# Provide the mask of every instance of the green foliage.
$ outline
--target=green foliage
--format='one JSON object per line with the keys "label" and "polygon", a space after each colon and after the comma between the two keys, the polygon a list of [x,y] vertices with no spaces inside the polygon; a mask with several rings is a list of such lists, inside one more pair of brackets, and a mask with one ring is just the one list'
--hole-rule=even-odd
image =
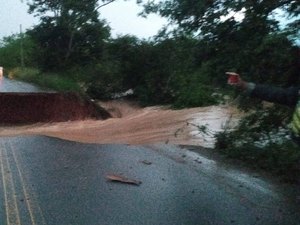
{"label": "green foliage", "polygon": [[78,84],[78,83],[71,79],[69,79],[58,74],[42,73],[39,70],[30,68],[15,68],[9,72],[9,77],[13,79],[17,79],[32,83],[34,83],[42,87],[53,90],[66,92],[69,91],[77,92],[81,92],[81,90]]}
{"label": "green foliage", "polygon": [[106,54],[105,61],[112,62],[119,66],[119,72],[122,76],[122,83],[123,89],[127,89],[134,88],[139,84],[144,74],[145,70],[145,61],[147,60],[147,56],[151,51],[152,45],[146,42],[138,40],[135,36],[126,35],[124,36],[120,36],[114,39],[111,39],[109,43],[106,46]]}
{"label": "green foliage", "polygon": [[61,71],[69,69],[73,66],[82,65],[84,66],[102,58],[103,56],[104,41],[109,37],[109,29],[105,22],[98,19],[97,0],[87,0],[81,1],[67,0],[63,1],[35,0],[29,3],[30,8],[29,12],[34,13],[35,15],[40,17],[41,23],[37,25],[30,31],[28,33],[37,44],[40,49],[37,59],[40,68],[46,71]]}
{"label": "green foliage", "polygon": [[292,79],[293,81],[298,76],[298,72],[296,72],[298,65],[295,63],[298,57],[297,52],[297,48],[292,46],[292,44],[285,35],[278,33],[280,34],[271,34],[267,35],[263,38],[261,43],[257,46],[253,52],[254,64],[249,68],[249,72],[252,72],[252,79],[261,82],[266,82],[279,85],[286,84]]}
{"label": "green foliage", "polygon": [[71,79],[66,78],[58,74],[52,74],[48,73],[41,76],[37,77],[35,82],[33,83],[37,83],[39,86],[55,90],[60,91],[67,92],[69,91],[81,93],[81,90],[79,85],[78,84],[78,83]]}
{"label": "green foliage", "polygon": [[39,76],[40,72],[38,69],[32,68],[26,68],[16,67],[10,70],[9,69],[8,77],[11,79],[18,79],[30,82],[32,82]]}
{"label": "green foliage", "polygon": [[188,76],[181,76],[175,81],[177,85],[177,92],[175,92],[174,101],[174,107],[176,108],[195,107],[212,105],[218,103],[218,100],[213,94],[215,91],[214,87],[211,85],[211,81],[207,80],[208,78],[205,69],[203,70],[197,71],[193,73]]}
{"label": "green foliage", "polygon": [[87,67],[85,71],[86,74],[89,74],[88,77],[85,82],[85,85],[87,89],[87,93],[90,97],[98,99],[111,99],[113,94],[117,93],[122,91],[122,77],[120,72],[120,68],[117,62],[106,62],[102,64],[97,64],[92,67]]}
{"label": "green foliage", "polygon": [[141,70],[137,73],[139,82],[137,83],[136,94],[141,101],[147,104],[169,104],[174,102],[179,96],[182,90],[184,92],[184,85],[190,83],[191,78],[190,76],[196,68],[197,64],[195,56],[197,40],[191,38],[182,36],[180,37],[175,37],[171,39],[162,40],[151,45],[153,46],[143,46],[144,49],[148,49],[148,52],[141,53],[142,57],[139,59],[139,63]]}
{"label": "green foliage", "polygon": [[228,157],[241,160],[251,166],[259,169],[263,169],[280,176],[286,181],[292,182],[296,182],[299,178],[300,166],[299,168],[300,158],[300,154],[299,147],[294,143],[290,141],[286,141],[282,143],[273,143],[263,148],[258,147],[250,143],[244,145],[238,148],[231,148],[219,149],[219,152],[228,156]]}
{"label": "green foliage", "polygon": [[[7,69],[18,68],[11,71],[12,76],[58,90],[72,90],[85,92],[94,98],[107,99],[120,92],[133,89],[136,98],[144,105],[161,104],[171,104],[177,108],[203,106],[218,103],[213,94],[215,89],[227,87],[225,72],[231,70],[240,73],[245,80],[282,86],[299,85],[299,59],[300,49],[291,38],[299,39],[299,1],[273,0],[268,1],[198,0],[176,0],[148,1],[145,5],[144,15],[151,13],[157,13],[169,19],[170,24],[175,26],[166,28],[151,40],[140,40],[133,36],[128,35],[110,38],[110,30],[105,21],[100,20],[97,8],[98,0],[84,0],[80,1],[70,0],[55,1],[49,0],[29,0],[29,11],[42,21],[23,37],[16,35],[4,38],[0,46],[0,64]],[[281,173],[296,171],[299,154],[296,147],[286,138],[284,128],[292,111],[280,107],[264,109],[261,102],[245,99],[242,108],[255,111],[242,120],[235,132],[227,130],[217,134],[217,148],[231,157],[241,158],[253,164]],[[293,21],[283,29],[273,15],[276,10],[280,10]],[[22,43],[26,68],[20,69],[21,63],[20,52]],[[242,18],[234,17],[239,14]]]}
{"label": "green foliage", "polygon": [[[174,0],[162,1],[157,3],[151,2],[145,5],[145,14],[155,12],[170,19],[170,22],[178,25],[173,32],[162,31],[151,40],[140,40],[136,37],[127,35],[109,39],[109,28],[104,21],[99,19],[99,14],[97,10],[98,1],[94,0],[77,1],[73,0],[54,1],[46,0],[34,0],[29,2],[29,11],[40,18],[41,22],[26,34],[23,39],[25,66],[39,69],[49,75],[37,76],[41,79],[52,78],[58,73],[61,78],[80,84],[81,90],[86,92],[94,98],[109,98],[115,93],[133,89],[137,99],[144,104],[172,104],[176,107],[187,107],[202,106],[217,103],[212,94],[216,88],[225,88],[227,78],[224,72],[231,70],[241,73],[244,79],[259,82],[282,85],[297,85],[299,76],[299,48],[289,39],[290,35],[298,32],[297,26],[293,26],[291,30],[282,31],[272,16],[275,10],[282,9],[288,15],[294,17],[294,23],[298,21],[298,2],[292,1],[246,1],[218,0],[214,1]],[[20,67],[20,35],[5,38],[0,48],[0,55],[1,65],[8,68]],[[243,14],[244,18],[240,20],[233,16],[226,16],[232,13]]]}
{"label": "green foliage", "polygon": [[276,104],[276,106],[265,108],[261,108],[257,110],[251,112],[240,121],[238,127],[233,131],[229,131],[225,129],[224,131],[217,135],[217,142],[216,144],[217,148],[238,148],[244,144],[248,145],[252,145],[263,146],[265,143],[281,141],[287,135],[283,128],[287,126],[289,121],[292,114],[292,110],[282,106]]}
{"label": "green foliage", "polygon": [[4,68],[8,69],[21,66],[21,51],[23,51],[24,62],[25,66],[33,67],[36,66],[36,63],[33,56],[35,51],[36,51],[36,46],[32,39],[29,36],[25,35],[10,35],[12,36],[4,37],[0,43],[0,63]]}
{"label": "green foliage", "polygon": [[[152,13],[156,13],[163,17],[168,18],[170,22],[178,25],[180,29],[182,29],[187,32],[197,32],[201,31],[201,35],[207,35],[211,38],[220,38],[221,36],[216,37],[214,36],[222,31],[219,25],[225,24],[229,21],[234,21],[238,22],[234,15],[237,13],[244,12],[245,18],[242,23],[249,28],[253,27],[252,32],[257,33],[261,32],[266,28],[264,24],[269,23],[270,26],[276,26],[276,23],[270,19],[270,16],[274,14],[276,10],[280,9],[291,16],[296,17],[299,15],[299,8],[300,4],[299,1],[271,0],[273,1],[253,1],[213,0],[215,1],[207,0],[162,0],[160,1],[141,1],[144,7],[143,16]],[[227,16],[231,14],[233,16]]]}
{"label": "green foliage", "polygon": [[[202,63],[202,66],[209,65],[207,69],[207,76],[211,78],[214,84],[220,85],[225,83],[224,71],[231,69],[243,74],[244,79],[245,77],[257,82],[268,82],[282,85],[294,83],[298,76],[299,66],[299,47],[293,47],[293,43],[287,38],[290,35],[281,32],[278,23],[273,16],[276,10],[281,10],[292,17],[297,18],[295,24],[298,20],[300,3],[295,1],[246,1],[218,0],[214,1],[206,0],[204,1],[184,0],[155,1],[145,2],[144,14],[157,13],[164,17],[168,18],[171,24],[176,23],[175,29],[187,34],[193,34],[199,36],[199,52],[196,60]],[[299,26],[294,27],[293,33],[299,33]],[[240,19],[234,16],[239,14],[244,17]]]}
{"label": "green foliage", "polygon": [[174,107],[178,108],[195,107],[203,106],[212,105],[217,103],[217,100],[213,97],[212,96],[213,90],[212,92],[211,87],[205,86],[201,85],[194,86],[196,85],[192,85],[190,88],[186,87],[185,88],[181,93],[176,100],[174,104]]}
{"label": "green foliage", "polygon": [[259,110],[251,113],[242,119],[236,129],[232,131],[225,128],[224,131],[220,132],[215,135],[216,139],[216,149],[229,157],[242,160],[253,166],[267,170],[283,176],[287,179],[294,181],[297,179],[300,171],[299,162],[300,164],[300,155],[299,146],[291,141],[288,137],[289,133],[284,127],[286,126],[291,114],[291,110],[278,106]]}

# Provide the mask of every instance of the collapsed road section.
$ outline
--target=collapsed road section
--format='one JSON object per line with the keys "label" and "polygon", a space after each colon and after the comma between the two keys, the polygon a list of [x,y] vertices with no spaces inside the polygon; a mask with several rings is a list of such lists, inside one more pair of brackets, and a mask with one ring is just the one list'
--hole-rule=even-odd
{"label": "collapsed road section", "polygon": [[23,124],[41,122],[58,122],[88,119],[106,119],[110,117],[110,114],[104,109],[85,98],[75,93],[18,93],[9,92],[5,93],[0,93],[0,124]]}

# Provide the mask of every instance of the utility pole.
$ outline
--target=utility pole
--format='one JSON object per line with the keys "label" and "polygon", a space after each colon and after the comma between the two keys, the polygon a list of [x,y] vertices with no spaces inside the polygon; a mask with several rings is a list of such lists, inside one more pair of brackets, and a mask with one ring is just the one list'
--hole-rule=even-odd
{"label": "utility pole", "polygon": [[20,44],[21,42],[20,46],[20,50],[21,64],[21,68],[24,69],[24,58],[23,43],[23,35],[22,28],[22,24],[20,24],[20,39],[21,37]]}

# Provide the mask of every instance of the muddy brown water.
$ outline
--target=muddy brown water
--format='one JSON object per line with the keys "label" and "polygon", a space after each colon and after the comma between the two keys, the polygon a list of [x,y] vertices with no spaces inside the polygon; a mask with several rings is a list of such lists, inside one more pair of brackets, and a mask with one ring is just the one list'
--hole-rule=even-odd
{"label": "muddy brown water", "polygon": [[[10,126],[0,127],[0,136],[31,135],[45,135],[73,141],[77,141],[85,143],[97,143],[106,144],[110,143],[131,144],[165,143],[187,145],[200,145],[206,147],[213,147],[214,140],[211,134],[221,130],[223,126],[234,126],[242,114],[233,106],[228,105],[193,108],[180,110],[172,110],[161,106],[141,108],[137,104],[123,100],[116,100],[108,102],[99,102],[97,103],[111,113],[112,118],[105,120],[92,120],[74,121],[54,123],[38,123],[30,125],[18,126]],[[206,135],[202,132],[198,132],[200,126],[205,126],[211,135]]]}

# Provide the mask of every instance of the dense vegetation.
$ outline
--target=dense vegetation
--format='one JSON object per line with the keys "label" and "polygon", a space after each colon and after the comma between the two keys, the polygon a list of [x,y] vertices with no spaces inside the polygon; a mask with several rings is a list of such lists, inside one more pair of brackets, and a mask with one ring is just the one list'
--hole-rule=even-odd
{"label": "dense vegetation", "polygon": [[[134,97],[144,104],[171,104],[178,108],[185,107],[202,106],[217,103],[216,95],[211,94],[217,91],[227,92],[233,89],[226,87],[225,71],[231,70],[241,73],[246,80],[283,86],[299,85],[300,53],[299,45],[300,23],[300,1],[290,0],[191,0],[137,1],[144,6],[143,17],[151,13],[156,13],[169,19],[170,26],[166,27],[150,40],[140,40],[133,36],[127,35],[114,38],[110,37],[110,29],[97,10],[100,3],[96,0],[62,0],[58,1],[44,0],[29,1],[29,12],[40,18],[40,23],[24,34],[4,37],[0,46],[0,63],[11,77],[16,77],[63,91],[73,90],[89,95],[93,98],[110,99],[113,93],[123,92],[129,89],[134,90]],[[271,153],[258,150],[263,148],[254,144],[255,137],[262,132],[275,132],[284,127],[291,111],[285,109],[279,113],[261,113],[266,111],[256,101],[253,105],[261,111],[256,111],[243,121],[235,132],[225,131],[218,135],[218,147],[228,154],[255,160],[252,155],[258,152],[259,158],[266,161],[264,157],[269,154],[279,162],[278,158],[286,156],[277,153],[285,150],[284,146],[293,146],[285,143],[272,143],[263,147],[269,149]],[[278,22],[278,12],[288,18],[283,25]],[[299,154],[293,152],[291,162],[296,162],[300,158]],[[233,144],[233,139],[241,140],[244,145]],[[248,98],[245,105],[251,108],[251,102]],[[252,121],[260,121],[259,128]],[[266,114],[266,118],[258,117]],[[255,129],[249,128],[254,124]]]}

